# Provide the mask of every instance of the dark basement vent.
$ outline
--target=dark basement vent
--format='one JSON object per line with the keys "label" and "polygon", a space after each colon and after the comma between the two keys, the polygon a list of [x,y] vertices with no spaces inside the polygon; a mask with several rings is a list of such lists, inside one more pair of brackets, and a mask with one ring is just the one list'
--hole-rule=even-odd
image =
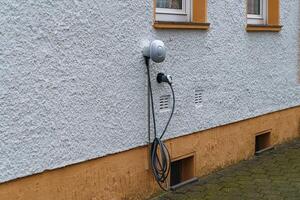
{"label": "dark basement vent", "polygon": [[164,95],[160,97],[159,103],[159,107],[160,111],[164,111],[169,109],[170,99],[170,95]]}
{"label": "dark basement vent", "polygon": [[195,97],[194,101],[196,106],[198,106],[202,105],[203,101],[203,95],[202,97],[203,91],[204,90],[196,89],[195,92]]}
{"label": "dark basement vent", "polygon": [[192,155],[185,158],[177,160],[171,162],[170,181],[170,185],[172,190],[174,190],[183,185],[193,182],[197,180],[195,177],[194,170],[195,170],[194,161],[194,155]]}
{"label": "dark basement vent", "polygon": [[260,133],[255,136],[255,154],[257,155],[273,148],[273,146],[271,146],[271,132],[269,131],[265,131],[267,132]]}

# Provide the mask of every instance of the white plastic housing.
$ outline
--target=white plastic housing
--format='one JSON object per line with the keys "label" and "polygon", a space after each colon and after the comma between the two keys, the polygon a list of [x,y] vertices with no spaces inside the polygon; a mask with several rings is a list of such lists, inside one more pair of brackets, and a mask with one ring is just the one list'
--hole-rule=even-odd
{"label": "white plastic housing", "polygon": [[143,55],[146,57],[150,58],[153,61],[157,63],[163,62],[165,60],[166,54],[166,50],[165,46],[163,42],[159,40],[153,40],[148,46],[144,47],[143,51]]}

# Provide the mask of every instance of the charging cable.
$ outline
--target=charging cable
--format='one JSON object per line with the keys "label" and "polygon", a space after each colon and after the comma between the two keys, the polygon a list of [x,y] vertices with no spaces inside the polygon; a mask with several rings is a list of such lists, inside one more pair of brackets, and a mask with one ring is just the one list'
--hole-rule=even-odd
{"label": "charging cable", "polygon": [[[149,65],[149,59],[145,58],[147,70],[148,78],[148,91],[150,95],[150,102],[147,106],[151,106],[153,125],[154,139],[152,143],[150,152],[151,156],[151,164],[152,172],[154,176],[156,181],[162,190],[167,191],[167,179],[170,172],[171,160],[169,152],[166,146],[162,140],[173,116],[175,108],[175,96],[174,91],[172,85],[172,80],[170,76],[166,76],[160,73],[157,78],[159,83],[164,82],[168,83],[171,89],[173,102],[172,109],[170,116],[164,129],[163,130],[162,134],[158,135],[157,132],[155,114],[153,96],[151,80]],[[150,112],[148,112],[148,120],[150,117]],[[149,124],[151,123],[149,119]],[[158,77],[161,76],[161,78]],[[149,133],[150,134],[150,130]]]}

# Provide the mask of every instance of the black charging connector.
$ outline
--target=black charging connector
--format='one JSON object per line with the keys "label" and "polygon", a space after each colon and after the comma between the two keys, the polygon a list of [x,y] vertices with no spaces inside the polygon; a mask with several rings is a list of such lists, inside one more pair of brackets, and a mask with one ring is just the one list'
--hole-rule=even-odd
{"label": "black charging connector", "polygon": [[163,73],[159,73],[157,76],[157,82],[160,83],[166,82],[164,83],[172,84],[172,77],[170,75],[166,75]]}

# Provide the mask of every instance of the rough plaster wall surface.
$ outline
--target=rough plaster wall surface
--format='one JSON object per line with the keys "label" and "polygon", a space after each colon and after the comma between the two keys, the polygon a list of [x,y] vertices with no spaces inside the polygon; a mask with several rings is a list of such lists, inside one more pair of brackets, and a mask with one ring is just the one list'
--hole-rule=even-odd
{"label": "rough plaster wall surface", "polygon": [[[147,128],[146,73],[141,51],[144,41],[156,38],[163,40],[168,48],[168,56],[165,63],[152,66],[153,77],[159,71],[166,72],[174,76],[177,105],[174,118],[165,138],[170,138],[299,105],[300,88],[297,82],[297,43],[299,24],[299,0],[281,1],[281,20],[284,27],[280,33],[245,33],[245,12],[246,4],[243,0],[231,1],[208,0],[209,20],[212,28],[208,31],[174,30],[154,30],[151,25],[152,21],[152,2],[136,0],[100,1],[74,0],[70,1],[22,0],[1,0],[0,5],[0,171],[0,183],[13,179],[126,150],[146,144],[147,140]],[[169,94],[168,87],[154,83],[155,102],[158,102],[160,95]],[[203,105],[196,108],[194,104],[194,89],[203,89]],[[161,131],[165,118],[170,112],[157,112]]]}
{"label": "rough plaster wall surface", "polygon": [[[298,26],[298,82],[300,85],[300,26]],[[300,23],[300,15],[298,15],[298,20]],[[300,9],[300,4],[298,5],[299,7],[299,11]]]}

